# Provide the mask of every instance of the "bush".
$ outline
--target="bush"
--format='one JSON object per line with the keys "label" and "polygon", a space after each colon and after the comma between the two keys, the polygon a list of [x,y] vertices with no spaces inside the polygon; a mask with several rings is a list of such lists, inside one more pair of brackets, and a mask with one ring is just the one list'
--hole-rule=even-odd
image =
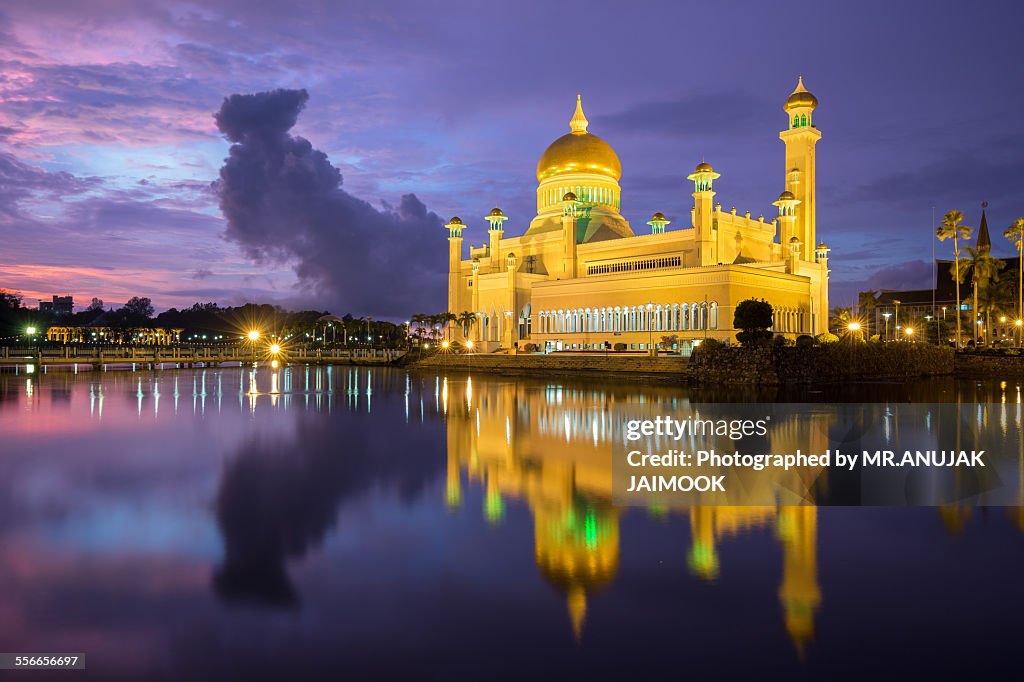
{"label": "bush", "polygon": [[881,338],[879,334],[874,334],[869,337],[869,343],[879,343],[881,342]]}
{"label": "bush", "polygon": [[614,350],[617,351],[622,351],[626,350],[626,345],[627,344],[619,342],[621,343],[615,343],[614,346]]}
{"label": "bush", "polygon": [[741,330],[737,335],[737,339],[744,345],[754,345],[770,341],[773,335],[770,330],[773,324],[773,307],[764,300],[747,299],[736,305],[733,324],[735,328]]}
{"label": "bush", "polygon": [[774,337],[772,341],[773,345],[777,347],[785,347],[794,346],[795,342],[783,335],[779,334]]}
{"label": "bush", "polygon": [[815,339],[811,336],[806,334],[802,334],[797,337],[795,343],[796,347],[804,348],[811,347],[815,345]]}
{"label": "bush", "polygon": [[820,344],[824,345],[825,344],[836,343],[839,341],[839,337],[829,332],[823,332],[815,337],[816,341]]}

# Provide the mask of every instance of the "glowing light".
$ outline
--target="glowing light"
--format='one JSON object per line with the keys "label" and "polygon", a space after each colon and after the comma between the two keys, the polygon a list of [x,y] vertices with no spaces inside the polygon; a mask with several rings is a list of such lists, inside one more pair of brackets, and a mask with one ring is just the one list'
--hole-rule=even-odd
{"label": "glowing light", "polygon": [[860,331],[861,327],[860,323],[856,322],[852,322],[848,324],[848,330],[852,332],[856,331]]}
{"label": "glowing light", "polygon": [[276,360],[272,360],[271,365],[272,369],[277,369],[279,366],[279,361],[275,359]]}
{"label": "glowing light", "polygon": [[424,349],[429,349],[429,343],[425,343],[423,346]]}
{"label": "glowing light", "polygon": [[1005,323],[1007,321],[1007,317],[1004,315],[999,318],[1001,323]]}
{"label": "glowing light", "polygon": [[1019,327],[1021,327],[1023,324],[1024,326],[1024,320],[1020,319],[1018,319],[1015,321],[1015,325]]}
{"label": "glowing light", "polygon": [[27,327],[26,332],[28,335],[32,335],[36,334],[37,330],[35,326],[31,326]]}
{"label": "glowing light", "polygon": [[906,327],[904,331],[906,335],[911,336],[915,333],[915,330],[911,327]]}
{"label": "glowing light", "polygon": [[445,349],[449,348],[449,344],[450,345],[448,341],[444,341],[443,343],[442,341],[442,348]]}
{"label": "glowing light", "polygon": [[698,339],[693,341],[693,347],[695,348],[701,345],[702,341],[703,340]]}
{"label": "glowing light", "polygon": [[250,330],[247,334],[247,338],[251,341],[257,341],[260,337],[260,332],[257,330]]}
{"label": "glowing light", "polygon": [[466,347],[471,350],[474,346],[474,344],[472,340],[468,340],[466,343]]}
{"label": "glowing light", "polygon": [[273,343],[269,348],[270,353],[275,355],[281,352],[281,347],[278,343]]}

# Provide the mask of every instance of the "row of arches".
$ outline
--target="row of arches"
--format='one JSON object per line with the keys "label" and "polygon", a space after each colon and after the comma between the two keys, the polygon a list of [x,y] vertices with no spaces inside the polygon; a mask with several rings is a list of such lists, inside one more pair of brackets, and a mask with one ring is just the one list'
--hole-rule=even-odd
{"label": "row of arches", "polygon": [[778,307],[774,309],[773,320],[773,331],[780,332],[803,333],[810,328],[806,325],[807,317],[806,311],[798,308],[784,307]]}
{"label": "row of arches", "polygon": [[791,128],[796,128],[807,127],[809,124],[809,118],[807,114],[801,114],[793,116]]}
{"label": "row of arches", "polygon": [[696,303],[674,303],[542,311],[538,313],[538,333],[639,332],[662,332],[719,329],[719,309],[716,301]]}
{"label": "row of arches", "polygon": [[619,208],[620,193],[612,188],[597,186],[561,186],[556,188],[549,188],[543,194],[547,206],[559,205],[566,193],[571,191],[577,196],[577,200],[585,203],[604,204]]}

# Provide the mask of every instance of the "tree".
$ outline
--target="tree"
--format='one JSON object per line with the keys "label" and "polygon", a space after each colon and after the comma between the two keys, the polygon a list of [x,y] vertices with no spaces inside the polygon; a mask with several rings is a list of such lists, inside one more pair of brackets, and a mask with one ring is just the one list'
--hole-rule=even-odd
{"label": "tree", "polygon": [[[1018,251],[1019,272],[1018,287],[1018,293],[1017,320],[1024,320],[1024,216],[1015,220],[1013,224],[1004,231],[1004,237],[1010,240]],[[1020,338],[1018,338],[1018,345],[1020,345]],[[1021,333],[1018,327],[1018,335]]]}
{"label": "tree", "polygon": [[942,222],[936,231],[936,235],[941,242],[952,237],[954,249],[954,268],[953,277],[955,281],[957,310],[956,315],[956,348],[960,348],[962,339],[961,332],[961,316],[960,312],[961,302],[959,285],[960,281],[959,276],[960,271],[959,260],[959,239],[969,240],[972,232],[972,228],[961,224],[964,216],[960,210],[951,210],[945,214]]}
{"label": "tree", "polygon": [[123,306],[123,310],[130,315],[148,319],[152,318],[155,311],[150,298],[146,297],[133,297]]}
{"label": "tree", "polygon": [[875,318],[875,310],[877,306],[877,300],[878,292],[874,290],[863,291],[858,293],[858,300],[857,309],[862,324],[867,323],[872,328]]}
{"label": "tree", "polygon": [[849,325],[853,318],[851,309],[848,307],[837,307],[832,309],[829,320],[829,324],[830,328],[842,332],[847,331]]}
{"label": "tree", "polygon": [[449,311],[446,311],[440,315],[443,326],[445,327],[448,333],[449,340],[451,340],[451,334],[453,327],[453,323],[458,322],[458,315]]}
{"label": "tree", "polygon": [[86,310],[91,312],[96,310],[102,311],[104,307],[104,303],[103,300],[97,297],[93,297],[89,305]]}
{"label": "tree", "polygon": [[477,317],[475,313],[467,310],[458,315],[456,322],[462,326],[464,336],[468,337],[472,328],[477,322]]}
{"label": "tree", "polygon": [[969,271],[972,276],[973,302],[972,308],[975,319],[971,321],[975,329],[971,338],[978,339],[977,327],[979,314],[981,310],[979,306],[979,290],[988,287],[990,283],[999,281],[998,271],[1005,267],[1004,262],[991,256],[988,247],[982,246],[978,248],[968,247],[969,259],[955,265],[959,270],[953,273],[959,284],[966,276]]}
{"label": "tree", "polygon": [[771,329],[773,325],[773,307],[764,300],[748,299],[738,303],[735,309],[733,327],[742,330],[737,334],[737,338],[743,345],[753,345],[767,340],[772,337]]}

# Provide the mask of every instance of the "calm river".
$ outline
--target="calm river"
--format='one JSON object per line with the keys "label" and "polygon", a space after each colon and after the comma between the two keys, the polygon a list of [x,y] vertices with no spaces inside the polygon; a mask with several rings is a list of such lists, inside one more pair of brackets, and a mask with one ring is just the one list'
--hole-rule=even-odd
{"label": "calm river", "polygon": [[[52,679],[157,680],[443,679],[447,680],[767,678],[828,679],[976,679],[1019,668],[1019,625],[1024,602],[1024,514],[1020,508],[709,507],[686,509],[619,509],[610,504],[610,461],[599,449],[621,429],[617,416],[630,405],[785,398],[808,403],[838,398],[832,392],[782,396],[692,392],[682,387],[414,374],[396,370],[302,367],[277,370],[216,369],[0,375],[0,652],[85,653],[88,671],[51,673]],[[1021,420],[1018,384],[947,381],[865,388],[873,399],[977,402],[979,418]]]}

